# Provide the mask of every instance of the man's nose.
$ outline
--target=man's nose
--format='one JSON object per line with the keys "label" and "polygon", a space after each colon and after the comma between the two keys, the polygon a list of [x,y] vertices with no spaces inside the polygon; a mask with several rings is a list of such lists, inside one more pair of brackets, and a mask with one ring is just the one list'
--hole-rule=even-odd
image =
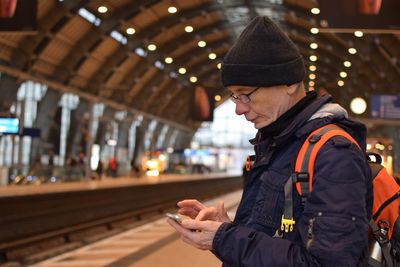
{"label": "man's nose", "polygon": [[236,103],[235,112],[237,115],[241,115],[249,111],[249,105],[243,103],[239,101]]}

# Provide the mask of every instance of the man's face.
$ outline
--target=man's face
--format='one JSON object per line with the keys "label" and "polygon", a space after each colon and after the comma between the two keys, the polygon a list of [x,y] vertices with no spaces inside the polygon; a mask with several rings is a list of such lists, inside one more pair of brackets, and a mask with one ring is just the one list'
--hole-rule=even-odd
{"label": "man's face", "polygon": [[[298,84],[289,86],[283,85],[268,87],[261,87],[252,93],[249,97],[251,101],[248,103],[243,103],[238,100],[234,101],[236,105],[235,111],[237,115],[244,115],[247,120],[253,123],[256,129],[260,129],[274,122],[284,113],[294,105],[293,95],[297,88]],[[238,96],[241,94],[247,94],[253,91],[257,87],[239,86],[228,86],[228,89],[233,95]]]}

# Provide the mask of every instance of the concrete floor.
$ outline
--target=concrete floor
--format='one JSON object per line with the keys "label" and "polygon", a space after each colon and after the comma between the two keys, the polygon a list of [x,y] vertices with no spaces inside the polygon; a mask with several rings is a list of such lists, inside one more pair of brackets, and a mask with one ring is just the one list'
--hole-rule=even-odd
{"label": "concrete floor", "polygon": [[159,267],[157,266],[164,267],[218,267],[222,265],[221,261],[218,260],[211,252],[199,250],[188,245],[179,239],[176,240],[161,248],[154,253],[128,266],[131,267]]}

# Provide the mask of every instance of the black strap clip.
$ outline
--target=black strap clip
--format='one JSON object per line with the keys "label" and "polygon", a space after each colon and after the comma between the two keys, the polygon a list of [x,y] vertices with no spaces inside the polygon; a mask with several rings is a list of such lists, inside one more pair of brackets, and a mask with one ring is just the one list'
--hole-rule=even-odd
{"label": "black strap clip", "polygon": [[301,193],[301,201],[303,207],[310,193],[309,182],[309,173],[307,172],[297,172],[295,176],[296,181],[294,182],[298,182],[300,183]]}
{"label": "black strap clip", "polygon": [[313,135],[308,139],[309,142],[313,144],[318,142],[321,138],[323,134],[324,133],[317,133]]}

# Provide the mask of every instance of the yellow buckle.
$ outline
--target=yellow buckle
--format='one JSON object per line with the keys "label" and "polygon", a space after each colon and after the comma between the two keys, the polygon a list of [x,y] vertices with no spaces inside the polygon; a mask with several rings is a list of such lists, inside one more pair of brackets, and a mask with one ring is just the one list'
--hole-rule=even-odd
{"label": "yellow buckle", "polygon": [[293,231],[293,225],[295,224],[295,220],[294,222],[293,218],[289,219],[285,219],[284,216],[285,215],[282,215],[281,226],[281,230],[287,233]]}
{"label": "yellow buckle", "polygon": [[245,169],[246,171],[250,171],[252,166],[251,159],[250,161],[250,156],[247,156],[245,164]]}

